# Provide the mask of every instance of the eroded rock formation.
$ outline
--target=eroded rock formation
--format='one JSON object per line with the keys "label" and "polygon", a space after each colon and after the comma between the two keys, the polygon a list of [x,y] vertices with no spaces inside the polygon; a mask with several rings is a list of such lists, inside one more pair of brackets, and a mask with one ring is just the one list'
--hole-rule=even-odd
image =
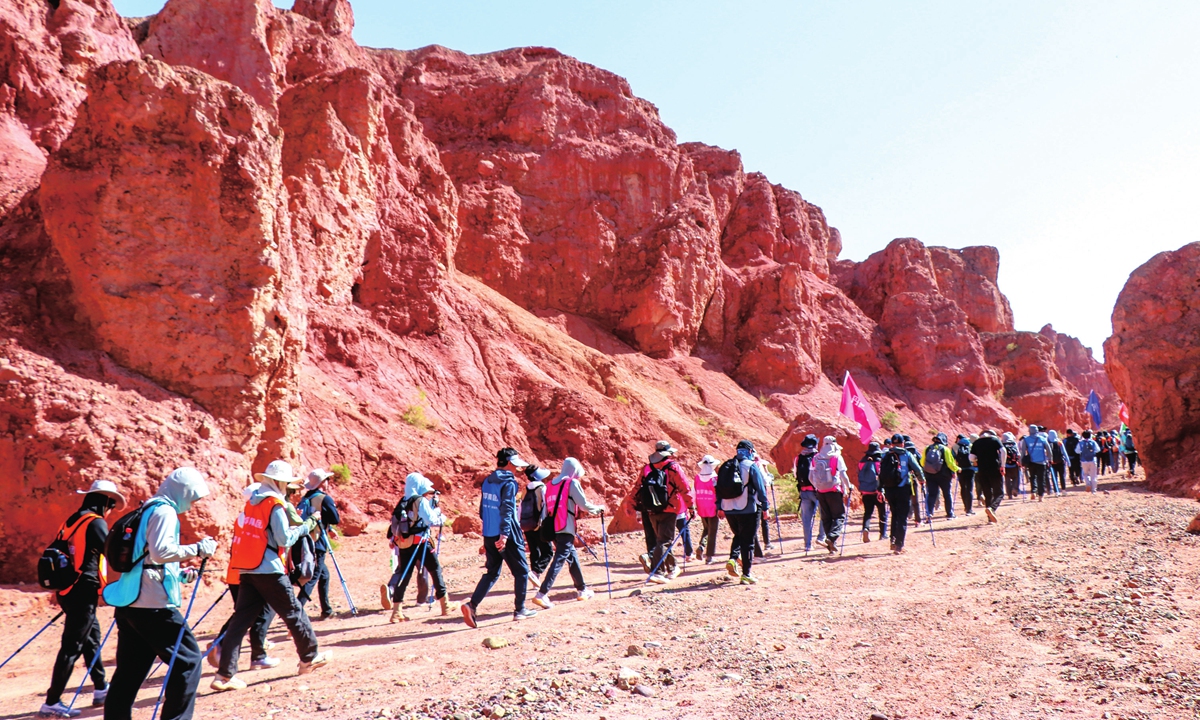
{"label": "eroded rock formation", "polygon": [[[798,432],[833,432],[854,456],[860,451],[852,425],[836,417],[838,382],[850,370],[890,424],[922,437],[932,428],[1016,427],[1018,417],[1064,424],[1080,401],[1076,379],[1094,371],[1067,340],[1013,332],[1011,310],[996,285],[999,257],[991,247],[951,250],[900,239],[861,263],[838,259],[842,240],[817,205],[743,167],[738,153],[698,143],[679,144],[652,104],[633,95],[624,79],[552,50],[528,47],[474,57],[439,47],[408,51],[360,49],[352,40],[353,14],[346,0],[298,0],[290,12],[263,0],[171,0],[156,16],[123,22],[106,0],[14,0],[0,9],[0,178],[0,476],[19,521],[0,527],[0,579],[28,576],[37,549],[77,499],[70,492],[101,476],[116,479],[139,500],[175,465],[193,464],[208,472],[219,492],[189,517],[188,530],[223,535],[250,472],[281,456],[305,467],[345,462],[354,479],[337,493],[372,517],[387,516],[407,473],[418,468],[436,481],[451,514],[475,512],[478,484],[503,444],[555,469],[568,454],[584,462],[586,489],[612,507],[614,530],[636,527],[627,496],[654,440],[668,437],[690,465],[702,454],[729,455],[737,438],[748,437],[787,470]],[[991,350],[1009,334],[1031,349],[1015,358]],[[1067,384],[1054,364],[1058,345],[1072,366]]]}

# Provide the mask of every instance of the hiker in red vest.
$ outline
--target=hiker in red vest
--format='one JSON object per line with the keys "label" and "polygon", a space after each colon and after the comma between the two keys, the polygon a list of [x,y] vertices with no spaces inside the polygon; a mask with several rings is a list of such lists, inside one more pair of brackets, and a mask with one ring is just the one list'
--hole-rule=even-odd
{"label": "hiker in red vest", "polygon": [[230,566],[240,571],[240,589],[234,612],[221,645],[220,669],[212,684],[214,690],[221,691],[245,689],[246,683],[235,676],[243,637],[268,604],[282,619],[296,644],[300,659],[299,674],[303,675],[329,663],[331,652],[318,652],[317,639],[308,618],[294,593],[287,575],[286,550],[317,527],[318,517],[314,516],[295,526],[290,526],[284,492],[302,487],[301,478],[294,476],[290,463],[278,460],[269,464],[265,471],[254,476],[261,483],[253,493],[238,518],[231,549]]}
{"label": "hiker in red vest", "polygon": [[43,715],[76,716],[81,711],[68,709],[60,698],[81,653],[90,666],[94,686],[92,706],[103,706],[108,691],[103,663],[97,658],[92,664],[102,640],[101,629],[96,617],[99,593],[106,580],[103,553],[108,531],[105,515],[116,506],[125,506],[125,498],[111,481],[97,479],[87,491],[76,491],[85,496],[79,509],[66,519],[55,538],[65,540],[75,576],[71,584],[57,591],[54,598],[63,611],[65,618],[60,648],[53,669],[50,687],[39,713]]}

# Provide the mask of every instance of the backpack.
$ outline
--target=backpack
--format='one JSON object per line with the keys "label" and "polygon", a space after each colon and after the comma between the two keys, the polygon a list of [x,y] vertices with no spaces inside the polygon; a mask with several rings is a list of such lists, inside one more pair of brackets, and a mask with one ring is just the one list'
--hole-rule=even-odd
{"label": "backpack", "polygon": [[[91,520],[100,518],[96,513],[84,513],[69,529],[65,524],[59,531],[56,537],[43,552],[37,563],[38,581],[42,588],[60,592],[71,588],[80,576],[76,563],[73,540],[76,534],[84,527],[90,524]],[[65,538],[63,534],[70,530]]]}
{"label": "backpack", "polygon": [[1039,435],[1031,435],[1026,438],[1026,448],[1028,452],[1029,462],[1037,464],[1045,464],[1047,459],[1047,454],[1046,441],[1042,439]]}
{"label": "backpack", "polygon": [[392,538],[397,547],[402,548],[411,546],[413,537],[426,532],[428,528],[416,513],[416,506],[421,496],[414,495],[410,498],[401,501],[394,510],[391,519],[389,530]]}
{"label": "backpack", "polygon": [[1099,446],[1093,439],[1085,439],[1080,442],[1078,446],[1080,457],[1082,462],[1094,462],[1100,450]]}
{"label": "backpack", "polygon": [[322,512],[324,498],[326,497],[326,493],[317,493],[309,497],[304,498],[296,508],[302,519],[306,520],[313,515],[318,515],[318,519],[322,520],[320,516]]}
{"label": "backpack", "polygon": [[144,513],[156,504],[154,497],[140,504],[137,508],[118,519],[111,528],[105,543],[105,557],[109,568],[118,573],[129,573],[149,555],[148,549],[143,552],[141,556],[134,557],[134,549]]}
{"label": "backpack", "polygon": [[1016,442],[1004,442],[1003,446],[1006,452],[1005,467],[1010,468],[1018,467],[1018,459],[1019,451]]}
{"label": "backpack", "polygon": [[822,457],[818,455],[813,458],[808,478],[817,492],[827,492],[839,489],[837,477],[833,469],[832,457]]}
{"label": "backpack", "polygon": [[723,500],[731,500],[741,497],[747,490],[741,474],[739,461],[736,457],[725,461],[718,469],[715,490],[717,498]]}
{"label": "backpack", "polygon": [[1053,462],[1056,464],[1065,463],[1065,450],[1061,443],[1054,443],[1052,447],[1053,449]]}
{"label": "backpack", "polygon": [[858,479],[858,483],[860,492],[874,492],[879,486],[880,460],[866,459],[859,464]]}
{"label": "backpack", "polygon": [[520,506],[519,513],[519,518],[521,530],[527,533],[537,529],[541,525],[542,519],[542,508],[538,507],[537,495],[536,488],[532,489],[527,489]]}
{"label": "backpack", "polygon": [[315,543],[309,535],[302,535],[290,550],[291,570],[288,576],[292,584],[302,586],[308,583],[315,574]]}
{"label": "backpack", "polygon": [[936,443],[927,447],[924,454],[923,469],[927,475],[937,474],[944,468],[944,454],[943,447]]}
{"label": "backpack", "polygon": [[880,462],[878,477],[880,486],[886,488],[893,488],[900,487],[904,479],[900,467],[900,454],[889,450],[889,452],[885,453],[883,458]]}
{"label": "backpack", "polygon": [[955,444],[953,453],[956,461],[962,471],[971,468],[970,456],[971,452],[971,445],[968,443],[965,444],[960,442]]}
{"label": "backpack", "polygon": [[650,464],[649,470],[641,479],[637,496],[638,508],[650,513],[661,513],[668,507],[672,494],[668,488],[666,469],[672,464],[668,462],[660,467]]}

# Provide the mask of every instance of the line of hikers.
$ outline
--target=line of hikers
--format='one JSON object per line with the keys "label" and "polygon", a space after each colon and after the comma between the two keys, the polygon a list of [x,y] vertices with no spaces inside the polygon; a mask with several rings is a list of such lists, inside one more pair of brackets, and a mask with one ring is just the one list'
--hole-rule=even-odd
{"label": "line of hikers", "polygon": [[[181,546],[179,517],[210,493],[202,473],[188,466],[171,472],[151,498],[107,528],[106,514],[125,505],[125,497],[111,481],[97,480],[84,494],[80,509],[69,516],[39,562],[39,582],[54,592],[66,621],[41,714],[73,718],[81,712],[62,701],[67,681],[81,654],[93,680],[92,705],[104,705],[104,718],[126,720],[156,657],[169,665],[161,706],[163,719],[191,718],[203,659],[218,669],[211,688],[223,692],[247,687],[237,675],[241,642],[250,633],[251,669],[278,667],[265,634],[275,615],[281,617],[296,645],[300,675],[329,664],[332,653],[320,650],[305,605],[316,591],[323,619],[333,616],[325,556],[331,553],[329,535],[341,519],[325,484],[333,474],[321,468],[297,478],[288,462],[276,460],[244,492],[246,503],[236,522],[225,579],[236,606],[215,640],[202,653],[181,610],[182,586],[196,582],[199,572],[180,563],[212,557],[218,547],[212,538]],[[907,435],[898,434],[869,446],[857,465],[857,484],[863,507],[861,542],[870,543],[872,517],[896,554],[904,553],[908,516],[927,523],[943,497],[948,518],[955,518],[951,485],[957,479],[967,515],[977,499],[992,524],[1003,500],[1024,493],[1060,496],[1068,480],[1096,492],[1098,471],[1116,470],[1122,458],[1133,472],[1138,458],[1131,431],[1057,435],[1033,424],[1022,438],[986,430],[976,435],[958,435],[953,445],[939,432],[922,453]],[[633,498],[643,525],[646,553],[638,557],[650,583],[665,584],[679,576],[688,560],[713,562],[721,517],[732,535],[725,571],[743,584],[756,584],[752,562],[770,549],[769,523],[775,477],[750,440],[741,440],[734,457],[722,462],[707,454],[689,479],[669,441],[659,441],[639,474]],[[476,628],[478,608],[507,565],[514,579],[514,621],[537,615],[525,602],[531,579],[538,586],[531,603],[544,610],[554,607],[548,596],[565,564],[579,600],[591,599],[575,547],[580,512],[603,516],[606,508],[589,502],[581,485],[586,471],[575,458],[567,458],[558,474],[524,461],[514,448],[499,450],[495,468],[482,483],[480,505],[485,569],[470,598],[459,607],[466,625]],[[443,616],[453,613],[439,561],[440,529],[446,522],[432,480],[415,471],[408,476],[387,531],[395,568],[390,581],[380,587],[382,607],[392,610],[390,622],[406,621],[402,605],[412,575],[418,575],[418,604],[428,603],[429,578]],[[833,436],[806,435],[793,462],[806,553],[812,549],[814,520],[819,516],[816,541],[833,554],[844,539],[852,490],[842,449]],[[103,641],[96,610],[100,598],[114,609],[118,663],[110,684],[98,655]],[[700,541],[693,546],[689,523],[700,517]],[[522,496],[516,472],[527,476]],[[682,539],[682,564],[673,554]]]}

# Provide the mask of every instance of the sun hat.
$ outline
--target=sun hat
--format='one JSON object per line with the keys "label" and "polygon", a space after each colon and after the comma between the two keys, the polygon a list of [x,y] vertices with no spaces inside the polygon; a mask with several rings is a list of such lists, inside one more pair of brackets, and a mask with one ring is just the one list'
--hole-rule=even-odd
{"label": "sun hat", "polygon": [[84,495],[94,493],[103,494],[119,502],[119,507],[124,507],[126,503],[125,497],[119,492],[114,482],[106,480],[95,480],[88,490],[76,490],[77,494]]}
{"label": "sun hat", "polygon": [[656,443],[655,452],[662,456],[667,457],[677,455],[677,450],[671,445],[669,441],[661,440]]}
{"label": "sun hat", "polygon": [[302,479],[294,475],[292,467],[288,462],[281,460],[275,460],[268,465],[264,472],[255,474],[255,478],[261,481],[269,482],[281,489],[298,489],[303,487]]}
{"label": "sun hat", "polygon": [[697,464],[700,466],[708,466],[712,467],[718,464],[718,462],[713,456],[709,455],[705,455]]}
{"label": "sun hat", "polygon": [[314,490],[318,488],[327,480],[333,476],[333,473],[321,468],[312,470],[308,475],[307,480],[304,486],[307,490]]}
{"label": "sun hat", "polygon": [[551,470],[536,466],[530,465],[525,470],[525,474],[530,481],[544,481],[553,474]]}

